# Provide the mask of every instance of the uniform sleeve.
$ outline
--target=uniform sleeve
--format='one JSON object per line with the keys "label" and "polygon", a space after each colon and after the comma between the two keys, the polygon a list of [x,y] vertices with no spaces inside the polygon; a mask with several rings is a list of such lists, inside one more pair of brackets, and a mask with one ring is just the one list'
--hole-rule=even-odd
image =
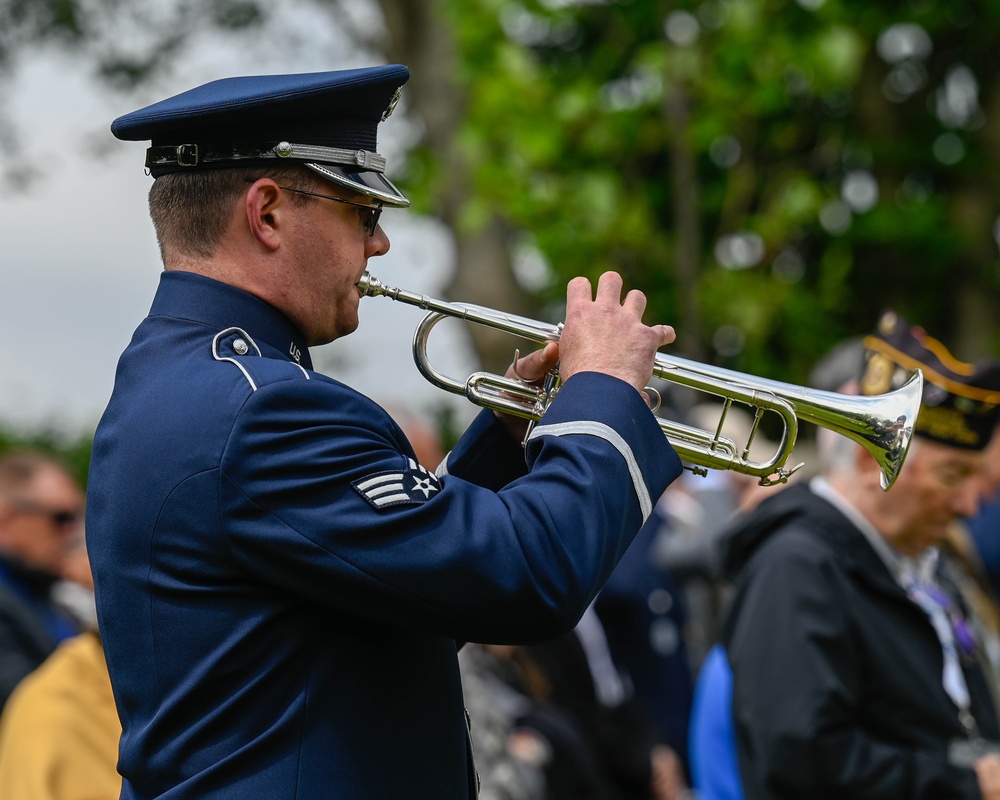
{"label": "uniform sleeve", "polygon": [[524,449],[520,442],[516,441],[490,410],[483,410],[444,460],[443,468],[438,468],[438,474],[449,474],[458,476],[467,481],[483,487],[498,490],[528,472]]}
{"label": "uniform sleeve", "polygon": [[727,650],[733,673],[733,712],[742,765],[749,762],[767,794],[777,800],[846,797],[856,800],[895,797],[911,800],[951,800],[980,798],[975,773],[947,764],[944,753],[922,752],[900,748],[871,737],[858,725],[860,689],[865,667],[852,644],[848,598],[829,559],[818,559],[801,538],[787,533],[765,544],[766,551],[756,554],[741,579],[727,628]]}
{"label": "uniform sleeve", "polygon": [[625,383],[603,375],[581,374],[568,380],[532,437],[527,454],[531,471],[495,491],[450,474],[437,478],[413,462],[384,413],[364,397],[318,381],[274,384],[254,392],[236,421],[223,459],[220,484],[223,525],[232,557],[248,570],[283,589],[372,620],[405,625],[467,641],[529,641],[545,639],[571,629],[608,576],[648,514],[649,504],[681,470],[679,460],[637,392]]}

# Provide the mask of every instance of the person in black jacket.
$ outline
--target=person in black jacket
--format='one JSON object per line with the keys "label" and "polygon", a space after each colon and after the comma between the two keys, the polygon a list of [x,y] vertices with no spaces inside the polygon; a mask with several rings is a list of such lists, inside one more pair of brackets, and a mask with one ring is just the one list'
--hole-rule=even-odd
{"label": "person in black jacket", "polygon": [[877,464],[853,442],[842,438],[828,453],[827,477],[786,489],[765,501],[735,528],[727,541],[726,563],[737,590],[724,629],[724,642],[734,675],[733,708],[742,780],[747,800],[907,798],[911,799],[1000,798],[1000,756],[986,754],[998,749],[1000,722],[981,664],[981,650],[954,591],[937,570],[937,546],[953,520],[976,512],[983,450],[993,433],[1000,399],[1000,363],[958,363],[940,343],[890,313],[882,317],[877,334],[866,339],[867,359],[861,382],[862,394],[878,394],[902,383],[913,369],[922,368],[926,382],[910,454],[891,491],[880,491]]}

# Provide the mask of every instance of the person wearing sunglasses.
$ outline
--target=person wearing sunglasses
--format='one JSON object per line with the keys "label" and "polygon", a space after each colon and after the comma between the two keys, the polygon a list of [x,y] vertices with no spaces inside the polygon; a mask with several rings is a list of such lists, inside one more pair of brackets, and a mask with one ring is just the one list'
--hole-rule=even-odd
{"label": "person wearing sunglasses", "polygon": [[89,477],[87,532],[103,642],[123,728],[119,762],[124,800],[162,797],[455,800],[474,797],[478,786],[457,658],[464,641],[531,642],[572,630],[651,511],[653,501],[680,472],[680,462],[642,396],[658,348],[674,339],[670,326],[643,324],[645,297],[635,290],[622,297],[622,277],[606,272],[594,287],[583,277],[569,283],[563,337],[517,362],[517,372],[527,380],[540,379],[559,361],[563,384],[541,422],[528,433],[525,421],[483,410],[438,469],[427,468],[386,410],[341,381],[314,370],[308,349],[348,335],[359,326],[362,278],[370,261],[390,250],[380,212],[409,205],[387,176],[375,136],[410,73],[402,65],[321,73],[231,78],[202,86],[116,119],[111,129],[120,139],[149,142],[150,212],[165,267],[151,309],[119,361],[114,391],[96,434]]}
{"label": "person wearing sunglasses", "polygon": [[0,456],[0,707],[4,704],[16,685],[47,658],[59,643],[79,632],[79,623],[53,600],[51,592],[61,576],[70,551],[83,534],[84,495],[77,482],[61,463],[46,455],[34,452],[10,452]]}

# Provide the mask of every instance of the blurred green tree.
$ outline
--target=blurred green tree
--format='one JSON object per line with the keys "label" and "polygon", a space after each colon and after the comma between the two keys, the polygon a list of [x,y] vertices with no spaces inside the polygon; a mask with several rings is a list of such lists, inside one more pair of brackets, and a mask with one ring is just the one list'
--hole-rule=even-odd
{"label": "blurred green tree", "polygon": [[[474,188],[458,225],[475,229],[499,208],[524,262],[516,272],[553,303],[569,275],[615,269],[650,296],[651,316],[677,322],[681,352],[756,373],[802,382],[814,361],[840,339],[869,331],[881,309],[891,306],[971,358],[997,352],[998,220],[998,145],[996,35],[997,6],[983,2],[909,2],[873,4],[851,0],[730,0],[609,2],[456,0],[447,7],[462,52],[460,79],[470,100],[455,143],[467,152]],[[442,162],[429,153],[427,175]]]}

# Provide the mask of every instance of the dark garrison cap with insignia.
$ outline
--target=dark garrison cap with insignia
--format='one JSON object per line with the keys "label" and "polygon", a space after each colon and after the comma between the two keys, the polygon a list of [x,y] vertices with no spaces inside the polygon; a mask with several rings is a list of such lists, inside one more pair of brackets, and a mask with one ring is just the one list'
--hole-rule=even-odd
{"label": "dark garrison cap with insignia", "polygon": [[901,386],[915,369],[923,370],[924,384],[920,410],[914,432],[920,436],[963,449],[980,450],[986,447],[1000,418],[1000,362],[990,359],[971,364],[957,360],[941,342],[931,337],[920,327],[911,325],[893,312],[887,310],[880,318],[875,333],[865,338],[866,358],[861,383],[861,393],[868,395],[880,394]]}
{"label": "dark garrison cap with insignia", "polygon": [[298,161],[327,179],[393,206],[407,206],[409,202],[385,175],[386,161],[377,151],[377,126],[391,114],[410,71],[403,65],[389,65],[366,68],[303,74],[233,77],[208,83],[116,119],[110,129],[119,140],[151,141],[145,164],[154,178],[167,173],[203,169],[283,165]]}

